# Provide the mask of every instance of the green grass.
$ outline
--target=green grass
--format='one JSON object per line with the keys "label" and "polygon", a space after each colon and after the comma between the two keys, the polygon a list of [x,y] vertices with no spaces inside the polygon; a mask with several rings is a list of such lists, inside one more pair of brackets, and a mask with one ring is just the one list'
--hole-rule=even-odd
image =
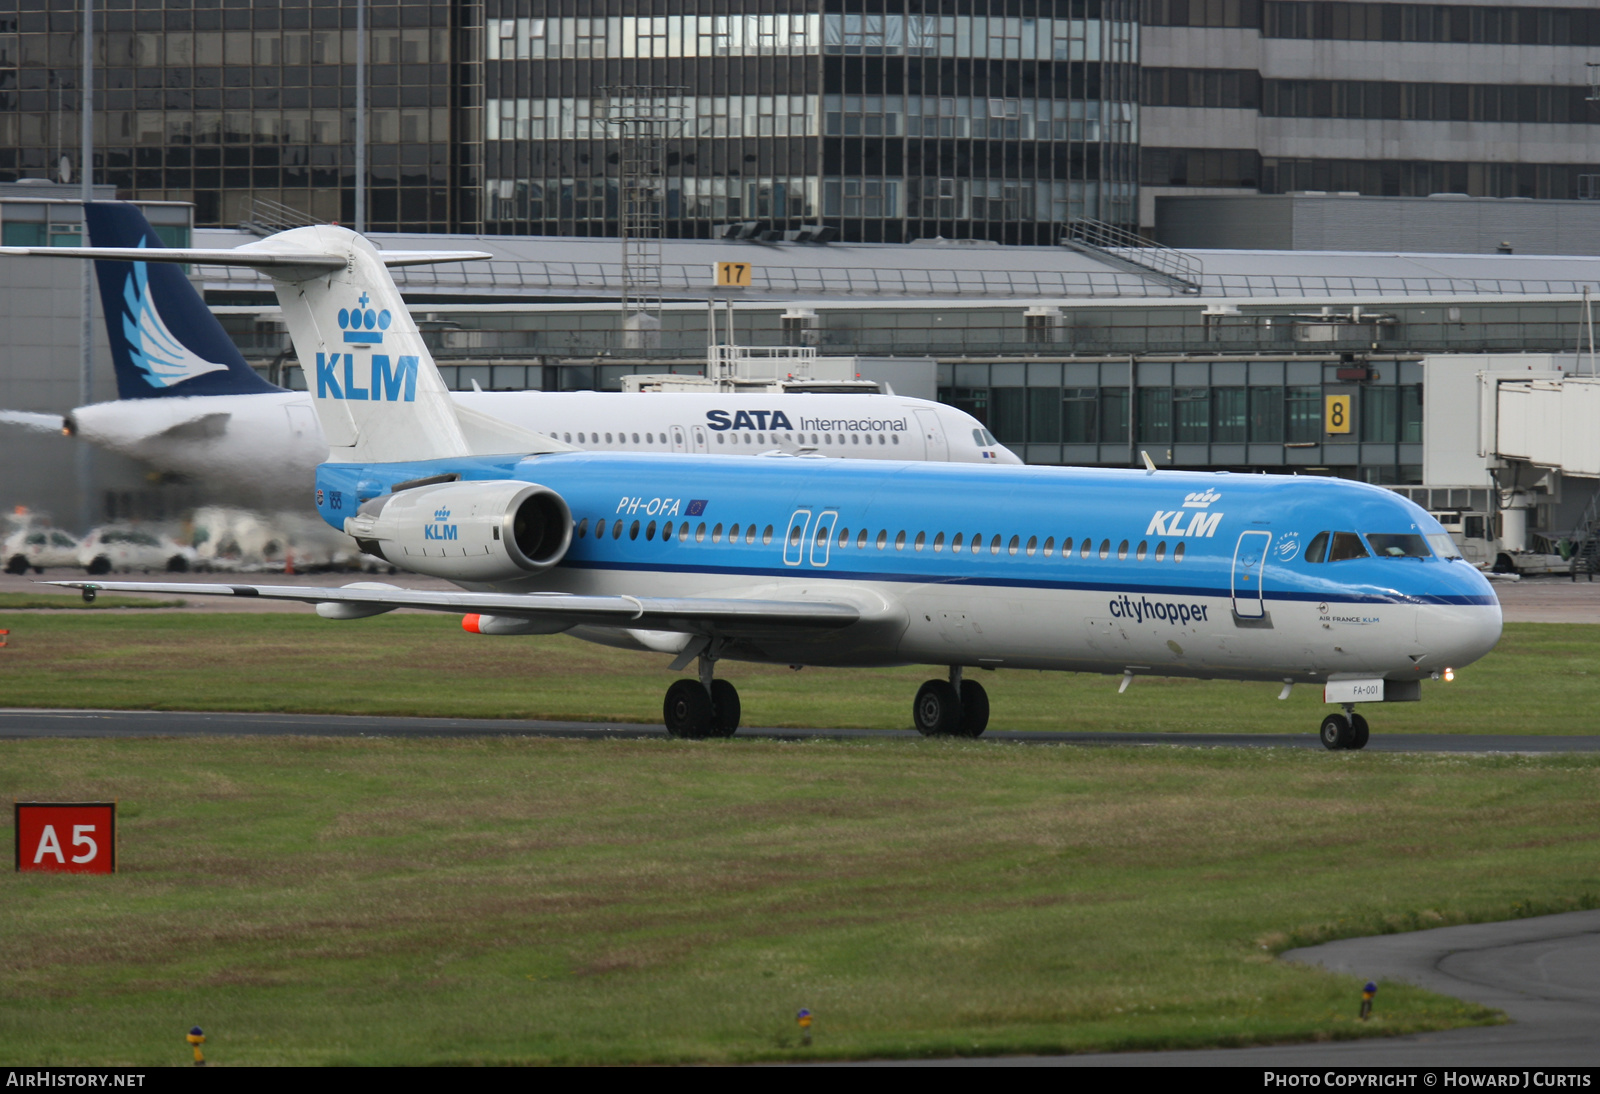
{"label": "green grass", "polygon": [[80,594],[16,593],[0,593],[0,612],[7,610],[37,610],[46,609],[89,610],[111,608],[166,608],[185,607],[186,601],[179,599],[158,600],[145,597],[128,597],[100,595],[92,602],[85,602]]}
{"label": "green grass", "polygon": [[[329,622],[307,614],[196,614],[0,617],[12,631],[9,648],[0,651],[0,706],[307,712],[588,720],[659,723],[662,695],[671,678],[667,655],[621,652],[560,636],[495,638],[464,634],[454,616],[399,614],[352,622]],[[1276,701],[1277,685],[1140,678],[1120,696],[1116,677],[1000,670],[974,674],[990,691],[993,729],[1200,732],[1314,732],[1325,710],[1319,688],[1299,686],[1288,701]],[[1456,682],[1424,684],[1424,701],[1367,710],[1375,732],[1590,734],[1600,728],[1600,668],[1594,656],[1600,632],[1590,625],[1509,624],[1496,652],[1459,673]],[[924,666],[890,670],[804,669],[724,663],[718,671],[740,687],[746,725],[910,729],[910,702],[920,681],[938,673]]]}
{"label": "green grass", "polygon": [[[1223,1045],[1392,1034],[1496,1021],[1486,1009],[1384,982],[1372,1023],[1356,1021],[1360,981],[1275,962],[1281,948],[1321,939],[1595,906],[1600,889],[1600,757],[1414,756],[1267,751],[1027,747],[965,742],[477,740],[162,740],[9,742],[0,798],[121,799],[120,874],[107,879],[0,873],[5,945],[0,970],[0,1064],[183,1064],[185,1030],[202,1025],[214,1064],[625,1063],[1050,1052]],[[793,1016],[801,1006],[817,1013],[815,1046],[801,1049]]]}

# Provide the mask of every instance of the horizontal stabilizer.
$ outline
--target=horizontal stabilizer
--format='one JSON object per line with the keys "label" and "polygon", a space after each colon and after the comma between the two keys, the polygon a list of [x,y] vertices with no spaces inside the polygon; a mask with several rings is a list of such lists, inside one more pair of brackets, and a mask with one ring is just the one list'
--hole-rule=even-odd
{"label": "horizontal stabilizer", "polygon": [[314,252],[258,252],[239,249],[182,248],[21,247],[0,247],[0,255],[13,256],[81,258],[133,262],[162,262],[241,266],[257,268],[291,267],[342,268],[348,262],[344,256]]}
{"label": "horizontal stabilizer", "polygon": [[165,582],[60,581],[42,583],[79,589],[171,595],[208,595],[371,606],[379,609],[406,608],[454,613],[478,613],[538,620],[688,633],[715,632],[722,635],[770,633],[773,629],[841,629],[860,619],[859,609],[847,604],[818,601],[787,601],[726,598],[667,598],[549,594],[520,594],[366,588],[356,585],[334,588]]}
{"label": "horizontal stabilizer", "polygon": [[0,410],[0,424],[14,425],[41,432],[58,433],[63,432],[65,424],[63,416],[59,414]]}
{"label": "horizontal stabilizer", "polygon": [[392,268],[417,265],[436,264],[459,261],[470,261],[490,259],[494,257],[491,253],[479,251],[380,251],[379,256],[387,267]]}
{"label": "horizontal stabilizer", "polygon": [[[193,248],[9,247],[0,247],[0,255],[26,257],[64,257],[135,262],[158,262],[234,266],[263,269],[286,268],[338,269],[347,266],[348,256],[312,251],[255,249],[261,244],[253,244],[237,249]],[[486,251],[448,251],[426,252],[413,251],[383,252],[378,253],[387,267],[395,267],[485,259],[494,257]]]}
{"label": "horizontal stabilizer", "polygon": [[548,435],[533,432],[458,403],[453,405],[456,417],[471,453],[475,455],[498,455],[512,453],[532,455],[563,451],[576,451],[577,447],[558,440]]}

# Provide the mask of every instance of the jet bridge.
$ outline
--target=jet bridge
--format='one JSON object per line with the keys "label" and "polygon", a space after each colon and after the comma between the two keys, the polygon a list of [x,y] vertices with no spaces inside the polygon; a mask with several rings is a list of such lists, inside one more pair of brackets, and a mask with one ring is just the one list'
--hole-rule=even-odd
{"label": "jet bridge", "polygon": [[1600,477],[1600,377],[1587,375],[1569,376],[1553,380],[1521,380],[1501,374],[1485,374],[1480,380],[1492,389],[1494,414],[1491,452],[1503,459],[1520,460],[1541,467],[1560,469],[1566,475]]}
{"label": "jet bridge", "polygon": [[[1600,470],[1600,381],[1591,358],[1579,357],[1573,373],[1538,377],[1491,371],[1480,373],[1480,450],[1492,459],[1493,474],[1500,489],[1501,549],[1496,568],[1530,572],[1587,572],[1591,577],[1600,564]],[[1566,483],[1574,497],[1588,499],[1584,511],[1568,529],[1567,522],[1530,537],[1526,516],[1534,506],[1528,484],[1539,478]]]}

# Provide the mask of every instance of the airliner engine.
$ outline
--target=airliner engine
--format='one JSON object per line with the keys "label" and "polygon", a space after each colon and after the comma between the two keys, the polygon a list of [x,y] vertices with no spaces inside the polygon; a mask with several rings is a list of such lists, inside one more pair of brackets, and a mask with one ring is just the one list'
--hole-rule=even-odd
{"label": "airliner engine", "polygon": [[434,483],[401,488],[361,504],[358,514],[344,521],[344,530],[357,540],[363,551],[416,572],[461,581],[505,581],[545,570],[559,563],[571,544],[572,528],[571,512],[561,496],[548,488],[525,481],[491,481]]}

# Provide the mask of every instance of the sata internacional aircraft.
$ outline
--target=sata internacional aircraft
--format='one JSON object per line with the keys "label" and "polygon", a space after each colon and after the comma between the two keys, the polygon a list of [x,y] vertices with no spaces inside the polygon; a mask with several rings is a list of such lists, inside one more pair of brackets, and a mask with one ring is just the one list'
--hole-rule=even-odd
{"label": "sata internacional aircraft", "polygon": [[[302,502],[328,449],[309,394],[271,385],[251,369],[182,271],[167,264],[125,259],[164,246],[136,205],[90,201],[85,207],[92,249],[0,248],[8,254],[118,254],[95,262],[119,399],[76,408],[65,416],[0,410],[0,422],[72,435],[175,474],[242,492],[246,501],[269,506]],[[976,419],[953,407],[889,394],[652,394],[646,397],[599,392],[457,392],[450,397],[471,416],[488,415],[526,432],[549,434],[575,449],[720,454],[816,451],[823,455],[854,458],[1020,464]],[[487,257],[476,251],[435,256],[383,251],[387,266]],[[374,311],[375,320],[401,313],[402,309]],[[308,360],[301,359],[308,380],[316,375]],[[378,338],[379,331],[349,332]]]}
{"label": "sata internacional aircraft", "polygon": [[1007,667],[1108,673],[1236,679],[1320,685],[1335,711],[1320,724],[1328,748],[1362,748],[1369,729],[1356,704],[1419,700],[1424,680],[1444,678],[1493,649],[1502,628],[1499,603],[1483,576],[1459,557],[1443,528],[1416,505],[1380,487],[1323,478],[1040,467],[569,451],[553,446],[479,455],[385,269],[386,256],[346,228],[298,228],[240,248],[230,259],[271,274],[298,354],[315,364],[314,404],[333,454],[317,471],[315,505],[323,518],[396,567],[449,579],[462,591],[413,591],[370,582],[335,588],[68,581],[91,599],[98,590],[173,591],[309,601],[326,618],[352,619],[406,607],[463,614],[463,628],[478,635],[567,633],[593,642],[666,654],[673,672],[697,663],[699,674],[667,688],[663,719],[674,736],[730,736],[741,722],[737,689],[713,672],[722,661],[864,667],[919,663],[942,667],[914,699],[913,722],[924,734],[978,736],[988,723],[988,695],[964,670]]}

